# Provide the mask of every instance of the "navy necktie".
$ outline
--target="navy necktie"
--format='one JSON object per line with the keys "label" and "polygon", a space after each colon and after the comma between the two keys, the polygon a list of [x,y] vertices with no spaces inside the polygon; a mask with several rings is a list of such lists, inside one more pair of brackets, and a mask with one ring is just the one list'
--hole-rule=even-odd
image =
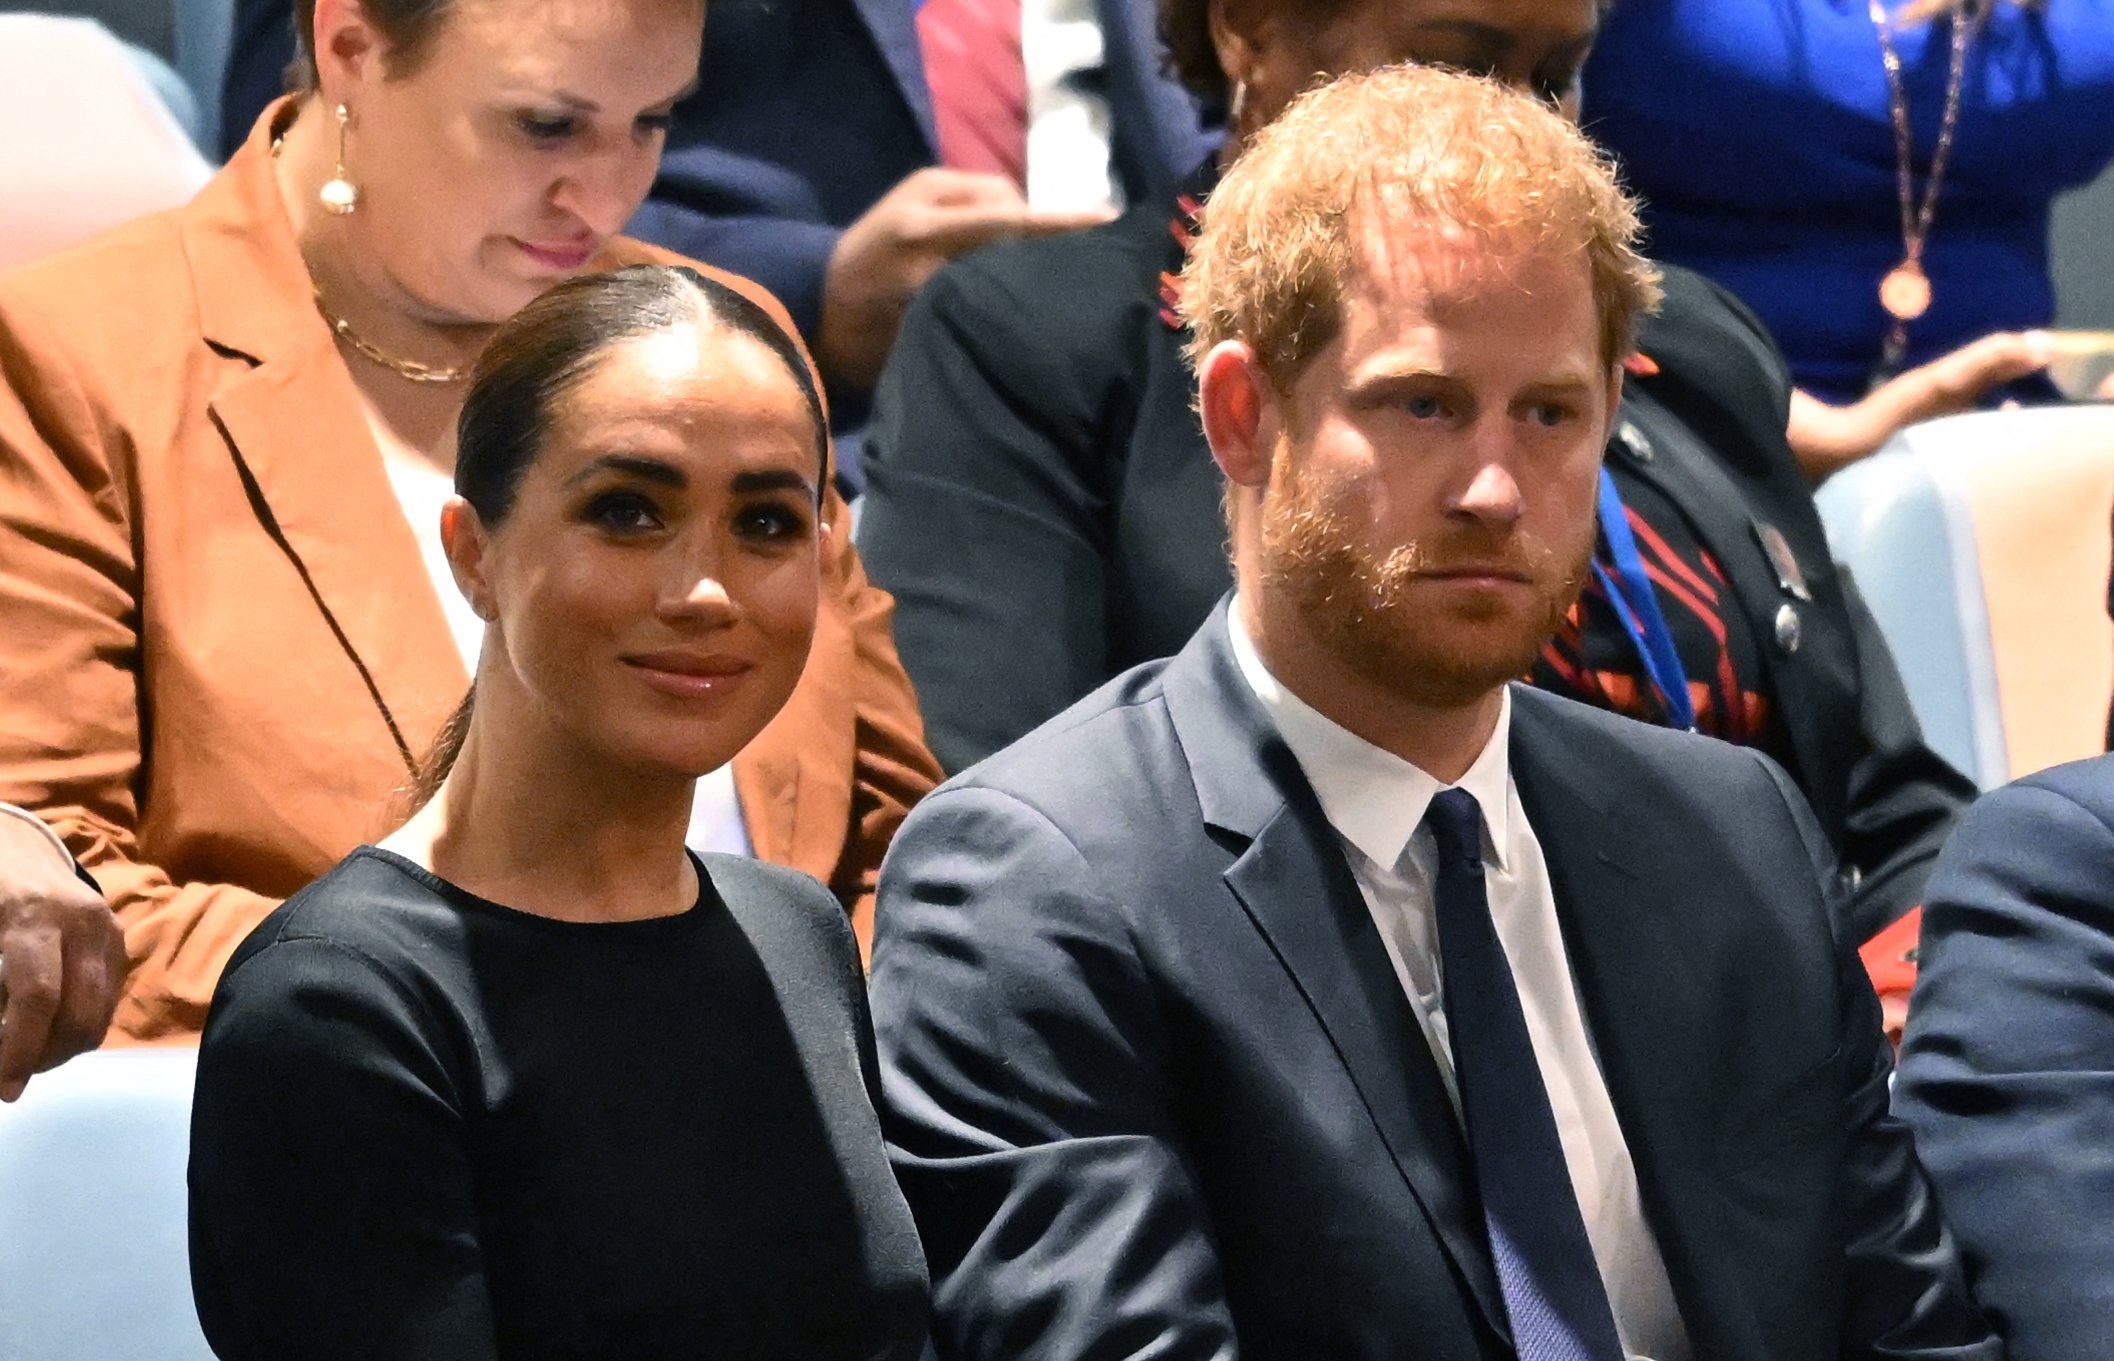
{"label": "navy necktie", "polygon": [[1613,1316],[1584,1225],[1514,980],[1489,912],[1481,855],[1480,806],[1466,790],[1448,789],[1436,794],[1425,817],[1438,850],[1434,898],[1445,1002],[1459,1093],[1488,1237],[1520,1361],[1624,1361]]}

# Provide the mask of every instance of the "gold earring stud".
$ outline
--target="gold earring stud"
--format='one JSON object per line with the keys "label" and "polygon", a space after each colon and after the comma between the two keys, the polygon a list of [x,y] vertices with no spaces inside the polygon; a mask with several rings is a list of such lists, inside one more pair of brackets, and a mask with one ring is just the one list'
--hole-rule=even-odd
{"label": "gold earring stud", "polygon": [[358,207],[359,189],[348,177],[345,165],[347,131],[350,115],[347,106],[340,104],[335,107],[338,130],[338,145],[334,176],[321,187],[318,197],[324,209],[333,215],[342,216],[350,214]]}

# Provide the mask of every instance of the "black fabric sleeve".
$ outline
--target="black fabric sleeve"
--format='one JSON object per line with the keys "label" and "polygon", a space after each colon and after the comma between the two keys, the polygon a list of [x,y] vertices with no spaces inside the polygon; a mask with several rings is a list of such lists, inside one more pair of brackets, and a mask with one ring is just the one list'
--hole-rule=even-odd
{"label": "black fabric sleeve", "polygon": [[[1974,784],[1927,745],[1887,643],[1845,566],[1835,563],[1855,666],[1856,747],[1808,778],[1843,779],[1839,802],[1816,794],[1812,802],[1841,809],[1836,835],[1841,862],[1856,871],[1852,892],[1842,900],[1843,926],[1855,944],[1862,944],[1919,904],[1940,847],[1975,794]],[[1699,274],[1668,267],[1666,309],[1646,327],[1645,345],[1665,365],[1666,378],[1653,386],[1682,415],[1731,475],[1767,504],[1808,527],[1798,538],[1824,553],[1827,543],[1807,484],[1785,438],[1792,381],[1780,351],[1757,315],[1730,291]]]}
{"label": "black fabric sleeve", "polygon": [[1963,822],[1931,884],[1922,926],[1921,965],[1903,1046],[1896,1106],[1913,1129],[1959,1239],[1978,1295],[2005,1335],[2012,1361],[2050,1361],[2105,1355],[2114,1327],[2114,977],[2114,800],[2052,785],[2085,770],[2114,775],[2103,760],[2060,769],[1987,794]]}
{"label": "black fabric sleeve", "polygon": [[[1843,935],[1840,903],[1829,904],[1834,925],[1841,1038],[1832,1066],[1842,1093],[1840,1200],[1840,1230],[1845,1260],[1841,1358],[1856,1361],[2003,1361],[2001,1345],[1968,1290],[1956,1242],[1941,1215],[1938,1200],[1906,1125],[1888,1110],[1893,1055],[1883,1033],[1880,1006],[1856,951],[1858,942]],[[1804,799],[1782,769],[1759,754],[1752,754],[1773,780],[1807,853],[1808,869],[1832,896],[1843,890],[1832,847]]]}
{"label": "black fabric sleeve", "polygon": [[1973,782],[1927,745],[1888,645],[1847,568],[1840,567],[1840,581],[1856,655],[1861,750],[1848,771],[1841,858],[1858,869],[1858,878],[1845,906],[1847,935],[1860,945],[1923,902],[1925,887],[1948,836],[1977,794]]}
{"label": "black fabric sleeve", "polygon": [[484,1361],[499,1354],[474,1219],[462,1108],[429,1020],[374,962],[342,944],[311,938],[282,939],[239,961],[223,981],[201,1043],[192,1128],[190,1240],[194,1290],[205,1335],[224,1361]]}
{"label": "black fabric sleeve", "polygon": [[1091,357],[1097,342],[1055,324],[1048,297],[1019,292],[979,255],[936,274],[908,313],[877,390],[865,453],[867,477],[857,543],[872,579],[896,598],[895,639],[919,698],[929,745],[945,770],[955,773],[1026,733],[1108,677],[1107,496],[1098,476],[1097,401],[1086,376],[1109,368],[1107,355]]}

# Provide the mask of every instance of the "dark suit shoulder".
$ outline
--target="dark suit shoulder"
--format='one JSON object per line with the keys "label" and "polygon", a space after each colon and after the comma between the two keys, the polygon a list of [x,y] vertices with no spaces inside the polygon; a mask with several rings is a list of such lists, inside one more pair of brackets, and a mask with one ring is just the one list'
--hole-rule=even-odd
{"label": "dark suit shoulder", "polygon": [[1650,778],[1655,775],[1687,785],[1729,780],[1747,782],[1758,779],[1758,771],[1774,765],[1758,753],[1711,737],[1647,723],[1524,684],[1513,686],[1515,740],[1546,742],[1573,763],[1588,768],[1597,760],[1613,758],[1625,762],[1625,773]]}
{"label": "dark suit shoulder", "polygon": [[2004,939],[2008,951],[2038,940],[2043,944],[2080,926],[2114,934],[2114,857],[2114,753],[2049,768],[1982,795],[1966,812],[1929,881],[1924,923],[1926,974],[1938,974],[1950,963],[1949,940],[1960,932]]}
{"label": "dark suit shoulder", "polygon": [[2062,764],[2024,777],[2010,785],[1984,795],[1977,805],[1993,808],[2008,808],[2024,802],[2024,791],[2041,790],[2058,795],[2076,804],[2114,830],[2114,755],[2102,755]]}
{"label": "dark suit shoulder", "polygon": [[1029,807],[1079,845],[1097,836],[1136,837],[1136,825],[1122,816],[1125,811],[1166,810],[1170,794],[1189,782],[1166,713],[1161,679],[1167,659],[1136,666],[1109,681],[1018,740],[960,773],[927,798],[973,788],[1003,794]]}
{"label": "dark suit shoulder", "polygon": [[1654,395],[1696,430],[1724,463],[1751,473],[1795,472],[1783,434],[1788,418],[1791,384],[1788,368],[1768,331],[1750,309],[1729,291],[1693,271],[1668,266],[1664,268],[1665,300],[1659,312],[1646,320],[1639,334],[1639,347],[1652,361],[1658,372],[1631,380],[1631,388]]}
{"label": "dark suit shoulder", "polygon": [[[1076,300],[1066,295],[1078,291],[1059,287],[1063,282],[1099,279],[1112,286],[1123,280],[1154,282],[1170,260],[1170,213],[1164,204],[1154,202],[1134,209],[1109,222],[1087,229],[1048,236],[1007,240],[983,248],[942,269],[936,277],[977,277],[1010,284],[1025,293],[1046,293],[1057,306]],[[1111,294],[1111,287],[1091,290]]]}
{"label": "dark suit shoulder", "polygon": [[[1155,204],[1096,228],[1054,236],[1006,241],[988,246],[940,269],[911,311],[930,310],[973,322],[975,329],[1022,349],[1024,360],[1044,359],[1053,367],[1073,366],[1084,360],[1097,369],[1111,365],[1110,338],[1157,304],[1159,274],[1168,264],[1168,215]],[[914,321],[906,320],[905,335],[913,333]]]}

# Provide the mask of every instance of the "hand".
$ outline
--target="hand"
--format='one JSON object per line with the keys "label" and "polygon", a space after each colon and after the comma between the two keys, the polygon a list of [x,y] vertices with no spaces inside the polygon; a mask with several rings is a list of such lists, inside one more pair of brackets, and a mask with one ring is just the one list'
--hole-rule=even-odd
{"label": "hand", "polygon": [[1109,219],[1106,212],[1049,212],[1030,209],[1017,186],[1003,176],[927,167],[902,180],[842,234],[828,264],[816,350],[818,363],[833,381],[869,392],[876,382],[911,298],[941,265],[984,244],[1004,237],[1050,234],[1093,226]]}
{"label": "hand", "polygon": [[1791,447],[1809,480],[1816,483],[1846,465],[1873,453],[1901,428],[1923,420],[1972,408],[1987,391],[2044,368],[2050,357],[2048,338],[2042,331],[1994,333],[1888,381],[1857,403],[1837,408],[1800,391],[1793,392],[1787,433]]}
{"label": "hand", "polygon": [[4,1004],[0,1004],[0,1102],[18,1099],[31,1076],[100,1044],[110,1021],[127,967],[122,934],[106,902],[77,878],[70,863],[33,827],[11,815],[0,815],[0,987],[4,987]]}
{"label": "hand", "polygon": [[2110,372],[2099,385],[2094,397],[2099,400],[2114,400],[2114,372]]}

